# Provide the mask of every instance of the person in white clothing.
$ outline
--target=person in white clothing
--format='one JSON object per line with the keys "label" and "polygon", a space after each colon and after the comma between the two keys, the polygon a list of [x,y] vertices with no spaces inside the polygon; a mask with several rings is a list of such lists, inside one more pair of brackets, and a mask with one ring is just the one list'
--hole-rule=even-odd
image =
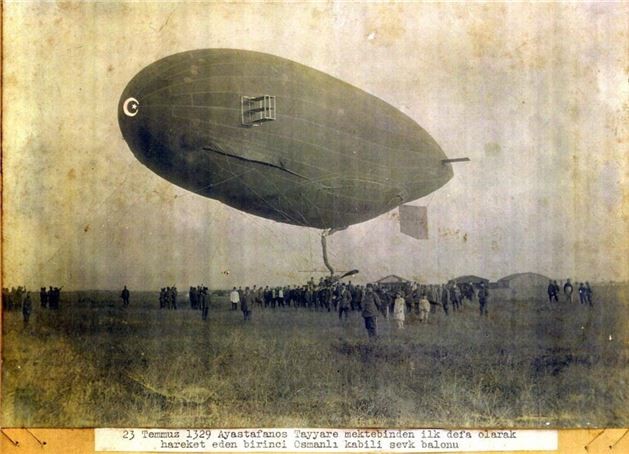
{"label": "person in white clothing", "polygon": [[240,295],[235,286],[232,291],[230,293],[230,300],[232,308],[232,310],[236,310],[238,309],[238,305],[240,301]]}
{"label": "person in white clothing", "polygon": [[422,294],[419,304],[419,308],[420,312],[419,317],[419,321],[423,323],[423,322],[427,323],[430,309],[430,303],[426,296],[426,294]]}
{"label": "person in white clothing", "polygon": [[393,319],[395,320],[397,327],[400,330],[404,328],[405,314],[405,300],[402,296],[400,292],[398,292],[394,301],[393,315]]}

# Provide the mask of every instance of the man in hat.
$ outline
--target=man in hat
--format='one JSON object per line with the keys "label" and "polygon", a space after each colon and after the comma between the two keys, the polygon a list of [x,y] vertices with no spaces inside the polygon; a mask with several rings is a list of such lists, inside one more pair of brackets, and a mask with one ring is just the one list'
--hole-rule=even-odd
{"label": "man in hat", "polygon": [[32,302],[30,294],[31,293],[27,291],[25,300],[22,306],[22,310],[23,316],[24,326],[27,326],[29,321],[32,310]]}
{"label": "man in hat", "polygon": [[482,282],[481,287],[478,293],[479,304],[480,308],[480,314],[481,316],[485,315],[486,316],[488,315],[487,308],[487,303],[489,294],[485,284],[486,283]]}
{"label": "man in hat", "polygon": [[126,307],[129,305],[130,293],[125,284],[120,296],[122,298],[123,302],[123,306]]}
{"label": "man in hat", "polygon": [[557,288],[556,284],[549,280],[549,282],[547,290],[549,301],[549,303],[552,303],[553,301],[558,302],[557,293]]}
{"label": "man in hat", "polygon": [[343,316],[345,321],[349,320],[348,319],[349,312],[351,305],[351,294],[345,284],[342,284],[340,291],[339,300],[339,320],[343,321]]}
{"label": "man in hat", "polygon": [[377,315],[380,310],[381,303],[378,295],[374,292],[372,284],[367,284],[366,290],[362,302],[362,316],[365,322],[365,327],[370,338],[375,338],[377,335]]}
{"label": "man in hat", "polygon": [[254,302],[254,298],[253,294],[248,287],[246,287],[241,301],[241,310],[243,313],[244,321],[250,320],[251,315],[251,311],[253,307]]}
{"label": "man in hat", "polygon": [[566,303],[572,303],[572,299],[573,287],[571,283],[569,278],[568,278],[566,284],[565,282],[563,289]]}

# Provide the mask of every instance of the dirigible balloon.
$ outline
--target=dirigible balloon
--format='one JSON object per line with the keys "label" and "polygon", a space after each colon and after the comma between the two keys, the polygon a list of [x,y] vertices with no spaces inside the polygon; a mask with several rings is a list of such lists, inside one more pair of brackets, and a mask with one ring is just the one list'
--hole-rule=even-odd
{"label": "dirigible balloon", "polygon": [[228,49],[205,49],[185,52],[166,57],[144,68],[128,84],[119,101],[118,118],[123,137],[138,160],[160,176],[181,187],[251,214],[294,225],[335,230],[371,219],[400,205],[422,197],[438,189],[453,177],[451,162],[429,134],[405,114],[373,95],[320,71],[280,57],[258,52]]}

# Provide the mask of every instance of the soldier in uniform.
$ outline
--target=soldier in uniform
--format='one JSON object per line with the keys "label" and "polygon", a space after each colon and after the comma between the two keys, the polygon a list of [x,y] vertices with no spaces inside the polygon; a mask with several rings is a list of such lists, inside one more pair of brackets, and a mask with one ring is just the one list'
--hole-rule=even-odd
{"label": "soldier in uniform", "polygon": [[455,283],[453,288],[458,311],[464,310],[463,309],[463,301],[462,294],[460,286],[456,283]]}
{"label": "soldier in uniform", "polygon": [[355,300],[356,298],[355,305],[357,310],[362,310],[362,299],[364,291],[362,286],[357,284],[356,289],[356,295]]}
{"label": "soldier in uniform", "polygon": [[488,314],[487,308],[487,304],[489,293],[486,287],[484,282],[482,282],[481,287],[478,293],[479,304],[480,308],[480,315],[483,316],[483,315],[487,316]]}
{"label": "soldier in uniform", "polygon": [[330,288],[322,284],[318,291],[318,297],[322,310],[326,310],[329,312],[331,311],[330,296]]}
{"label": "soldier in uniform", "polygon": [[47,306],[48,300],[48,296],[45,287],[41,287],[40,290],[40,304],[42,308],[46,308]]}
{"label": "soldier in uniform", "polygon": [[347,287],[343,284],[340,291],[339,302],[339,320],[343,321],[343,314],[346,322],[348,320],[348,316],[351,305],[351,294]]}
{"label": "soldier in uniform", "polygon": [[54,290],[52,286],[49,286],[47,293],[48,297],[47,296],[48,301],[48,305],[50,309],[56,309],[55,304],[55,294]]}
{"label": "soldier in uniform", "polygon": [[457,299],[456,284],[451,284],[448,289],[448,293],[450,297],[450,300],[452,304],[453,312],[457,312],[459,309],[459,304]]}
{"label": "soldier in uniform", "polygon": [[266,286],[264,292],[264,307],[266,308],[270,306],[272,298],[272,291],[268,288],[270,287]]}
{"label": "soldier in uniform", "polygon": [[163,309],[165,306],[166,299],[165,298],[165,288],[161,288],[160,291],[158,300],[160,309]]}
{"label": "soldier in uniform", "polygon": [[549,280],[548,288],[547,289],[549,301],[549,303],[552,303],[553,299],[557,302],[558,302],[557,293],[557,289],[556,284]]}
{"label": "soldier in uniform", "polygon": [[586,304],[587,297],[586,294],[586,288],[583,282],[582,281],[579,285],[578,292],[579,294],[580,304]]}
{"label": "soldier in uniform", "polygon": [[255,296],[255,300],[258,307],[262,308],[264,301],[264,290],[261,285],[257,290]]}
{"label": "soldier in uniform", "polygon": [[129,305],[130,293],[126,286],[125,284],[120,296],[122,298],[123,302],[123,306],[126,307]]}
{"label": "soldier in uniform", "polygon": [[244,321],[250,320],[251,316],[251,312],[254,302],[254,297],[252,293],[249,289],[249,287],[246,287],[243,296],[241,300],[241,310],[243,313]]}
{"label": "soldier in uniform", "polygon": [[563,288],[565,299],[567,303],[572,303],[572,299],[573,287],[571,283],[569,278],[568,278],[566,283],[565,283]]}
{"label": "soldier in uniform", "polygon": [[593,292],[589,283],[589,282],[586,281],[586,297],[590,307],[592,307],[593,306],[592,301]]}
{"label": "soldier in uniform", "polygon": [[362,316],[364,319],[366,329],[370,338],[375,338],[377,335],[377,315],[380,310],[380,300],[377,294],[373,290],[373,285],[368,283],[363,297],[362,304]]}
{"label": "soldier in uniform", "polygon": [[306,307],[308,307],[311,311],[313,308],[316,309],[313,304],[313,296],[310,285],[308,285],[305,290],[304,297]]}
{"label": "soldier in uniform", "polygon": [[177,309],[177,289],[174,285],[171,289],[171,305],[174,311],[175,310]]}
{"label": "soldier in uniform", "polygon": [[27,292],[26,295],[22,308],[22,312],[23,316],[24,326],[28,325],[28,324],[32,310],[32,302],[30,294],[30,292]]}
{"label": "soldier in uniform", "polygon": [[208,317],[209,307],[209,292],[207,287],[201,287],[196,293],[197,304],[201,311],[202,321],[206,321]]}

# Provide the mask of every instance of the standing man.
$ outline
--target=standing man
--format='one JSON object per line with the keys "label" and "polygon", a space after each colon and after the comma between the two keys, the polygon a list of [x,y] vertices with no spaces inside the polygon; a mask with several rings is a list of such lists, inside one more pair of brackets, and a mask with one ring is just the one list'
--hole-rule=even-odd
{"label": "standing man", "polygon": [[234,286],[232,291],[230,293],[231,310],[237,310],[238,306],[240,302],[240,295],[235,286]]}
{"label": "standing man", "polygon": [[253,293],[249,289],[249,287],[246,287],[241,302],[241,309],[243,313],[244,321],[250,320],[251,312],[255,300]]}
{"label": "standing man", "polygon": [[55,299],[55,292],[52,286],[49,286],[48,293],[47,291],[48,297],[48,307],[51,309],[57,309]]}
{"label": "standing man", "polygon": [[375,338],[377,335],[377,314],[380,309],[380,300],[376,293],[373,290],[372,284],[367,284],[366,290],[362,302],[362,313],[365,323],[365,327],[370,338]]}
{"label": "standing man", "polygon": [[558,302],[558,294],[559,294],[561,289],[560,288],[559,284],[558,284],[557,280],[554,280],[553,283],[555,290],[556,302]]}
{"label": "standing man", "polygon": [[586,281],[586,297],[590,307],[592,307],[593,306],[592,301],[593,292],[589,283],[589,282]]}
{"label": "standing man", "polygon": [[460,286],[456,283],[455,283],[453,288],[458,311],[462,311],[463,309],[463,301],[462,294]]}
{"label": "standing man", "polygon": [[479,302],[480,310],[480,315],[483,316],[483,315],[487,316],[488,314],[487,307],[487,303],[489,294],[485,284],[486,283],[482,282],[481,287],[478,293]]}
{"label": "standing man", "polygon": [[129,305],[130,293],[130,292],[125,285],[121,293],[121,297],[123,301],[123,306],[126,307]]}
{"label": "standing man", "polygon": [[568,303],[572,303],[572,299],[573,287],[571,283],[569,277],[564,285],[563,289],[565,297],[566,302]]}
{"label": "standing man", "polygon": [[47,306],[48,296],[45,287],[41,287],[40,290],[40,304],[42,308],[46,308]]}
{"label": "standing man", "polygon": [[456,288],[456,284],[453,283],[449,286],[448,291],[452,305],[453,311],[454,312],[458,311],[459,307],[457,299]]}
{"label": "standing man", "polygon": [[27,291],[25,300],[23,304],[22,309],[24,324],[25,328],[27,326],[30,318],[30,315],[32,311],[32,302],[30,294],[31,293]]}
{"label": "standing man", "polygon": [[339,320],[343,321],[343,315],[346,321],[348,320],[348,316],[351,305],[351,301],[352,301],[350,292],[343,283],[340,291],[339,304]]}
{"label": "standing man", "polygon": [[255,301],[259,308],[262,308],[264,300],[264,290],[261,285],[257,290],[254,296],[255,296]]}
{"label": "standing man", "polygon": [[195,286],[190,286],[189,291],[189,298],[191,309],[196,309],[198,305],[199,301],[198,302],[199,289],[194,287]]}
{"label": "standing man", "polygon": [[557,302],[558,302],[556,284],[549,280],[548,288],[547,289],[549,301],[549,303],[552,303],[553,299]]}
{"label": "standing man", "polygon": [[204,321],[206,321],[208,317],[209,307],[209,289],[206,287],[202,287],[195,292],[195,298],[197,299],[196,304],[200,307],[202,319]]}
{"label": "standing man", "polygon": [[173,286],[171,289],[171,303],[173,310],[176,310],[177,308],[177,290],[176,286]]}
{"label": "standing man", "polygon": [[578,289],[579,296],[580,302],[581,305],[586,304],[586,288],[583,282],[581,282]]}

